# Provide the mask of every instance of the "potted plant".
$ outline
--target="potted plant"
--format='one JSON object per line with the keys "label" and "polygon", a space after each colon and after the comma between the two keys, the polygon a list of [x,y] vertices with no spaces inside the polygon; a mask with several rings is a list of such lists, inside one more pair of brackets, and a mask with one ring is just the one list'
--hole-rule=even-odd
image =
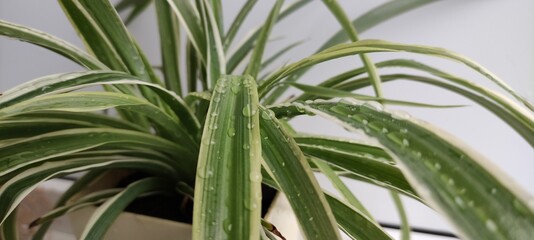
{"label": "potted plant", "polygon": [[[317,53],[281,67],[263,76],[258,75],[271,60],[262,61],[270,33],[276,22],[310,2],[302,0],[283,7],[283,1],[276,1],[263,25],[238,46],[233,46],[236,33],[257,0],[247,0],[227,32],[222,28],[222,1],[155,0],[162,51],[162,78],[147,60],[110,2],[83,0],[58,0],[87,47],[85,51],[46,33],[0,20],[0,34],[47,48],[85,67],[87,71],[46,76],[21,85],[3,93],[0,99],[0,218],[2,239],[16,239],[15,213],[18,205],[41,181],[86,171],[60,198],[56,209],[32,223],[40,226],[36,239],[42,238],[51,220],[67,212],[89,205],[98,205],[84,229],[81,239],[101,239],[119,214],[138,197],[163,195],[192,200],[192,239],[275,239],[284,237],[272,224],[261,219],[262,183],[283,193],[291,206],[306,239],[340,239],[339,228],[352,239],[391,239],[342,182],[339,177],[352,178],[389,189],[401,209],[399,194],[413,198],[433,208],[450,220],[463,239],[529,239],[534,233],[534,200],[467,147],[426,123],[417,120],[404,113],[385,109],[383,105],[406,105],[422,107],[450,107],[390,99],[382,95],[381,84],[399,79],[433,85],[461,95],[489,110],[509,125],[532,146],[534,142],[533,106],[494,74],[470,59],[444,49],[374,40],[359,40],[356,30],[364,21],[367,27],[430,1],[393,1],[383,5],[353,22],[348,19],[343,8],[334,0],[325,0],[324,4],[344,29],[329,40]],[[503,96],[490,89],[423,63],[403,59],[374,63],[367,54],[374,52],[408,52],[437,56],[462,63],[508,92],[514,99]],[[289,120],[300,115],[323,117],[376,140],[370,143],[329,137],[308,135],[294,131]],[[309,85],[298,81],[307,69],[323,62],[359,54],[364,65],[348,72],[332,73],[333,77],[317,85]],[[324,173],[339,190],[343,199],[323,192],[314,176],[314,172]],[[105,176],[115,176],[123,174],[116,184],[79,196]],[[426,73],[418,75],[401,72],[397,74],[380,74],[378,68],[399,67]],[[279,98],[289,86],[301,90],[302,95],[284,99]],[[152,1],[123,1],[121,8],[133,3],[137,13]],[[353,92],[371,85],[377,95],[369,96]],[[87,91],[90,86],[103,86],[105,91]],[[180,44],[179,32],[186,33],[185,43]],[[242,73],[237,66],[242,63],[246,66]],[[409,230],[405,224],[402,231],[407,235]],[[229,54],[230,45],[238,50]],[[112,109],[117,113],[103,112]]]}

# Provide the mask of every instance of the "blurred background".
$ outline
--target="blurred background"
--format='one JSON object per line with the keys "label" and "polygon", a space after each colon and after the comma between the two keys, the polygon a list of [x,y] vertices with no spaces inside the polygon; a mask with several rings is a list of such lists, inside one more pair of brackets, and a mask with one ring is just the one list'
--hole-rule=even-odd
{"label": "blurred background", "polygon": [[[394,18],[360,34],[360,39],[381,39],[395,42],[443,47],[465,55],[486,67],[503,79],[524,96],[534,102],[534,13],[534,1],[522,0],[511,1],[489,0],[449,0],[432,3]],[[383,85],[386,98],[437,104],[464,104],[468,107],[449,109],[431,109],[394,106],[390,108],[403,110],[444,130],[488,158],[490,162],[501,168],[507,176],[534,195],[534,150],[511,129],[490,113],[464,98],[437,88],[420,85],[405,81],[396,81]],[[293,42],[304,41],[299,46],[286,53],[273,67],[296,61],[315,52],[329,37],[340,29],[339,24],[319,0],[310,3],[300,11],[277,24],[274,29],[274,38],[268,45],[266,57]],[[0,93],[21,83],[45,75],[64,72],[84,70],[60,56],[35,46],[0,37]],[[36,28],[64,39],[79,46],[83,46],[56,1],[48,0],[0,0],[0,19]],[[365,184],[347,180],[350,187],[379,221],[395,225],[399,223],[397,213],[387,191]],[[128,26],[154,65],[160,65],[159,42],[154,9],[152,5],[137,19]],[[403,53],[380,53],[370,55],[375,62],[396,58],[415,59],[463,77],[482,85],[498,90],[490,81],[458,63],[436,58]],[[454,232],[448,223],[432,210],[408,198],[403,198],[407,210],[410,223],[415,227],[439,231]],[[360,59],[355,56],[322,64],[308,72],[300,81],[308,83],[318,83],[336,74],[362,65]],[[324,121],[302,117],[293,121],[297,129],[311,133],[357,138],[362,137]],[[379,0],[340,0],[350,18],[354,18],[387,1]],[[274,1],[260,1],[244,24],[244,29],[251,29],[262,24]],[[224,1],[224,13],[228,26],[245,0]],[[335,192],[326,179],[318,176],[325,188]],[[440,239],[427,236],[421,236],[415,239]],[[246,36],[247,32],[240,32],[236,39]],[[361,93],[374,94],[370,88]],[[287,96],[299,92],[293,89]],[[380,70],[385,73],[392,70]]]}

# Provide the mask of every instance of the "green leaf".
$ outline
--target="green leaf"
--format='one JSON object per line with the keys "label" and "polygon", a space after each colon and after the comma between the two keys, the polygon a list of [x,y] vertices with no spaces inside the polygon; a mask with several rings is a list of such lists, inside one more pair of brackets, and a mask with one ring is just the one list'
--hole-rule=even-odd
{"label": "green leaf", "polygon": [[510,93],[531,110],[534,108],[529,102],[521,97],[502,80],[479,64],[463,56],[448,50],[440,48],[416,45],[400,44],[377,40],[363,40],[357,42],[342,44],[333,47],[289,65],[279,70],[268,79],[266,79],[258,89],[261,98],[279,81],[298,70],[326,61],[346,56],[357,54],[372,52],[409,52],[422,54],[436,56],[460,62],[471,68],[497,84]]}
{"label": "green leaf", "polygon": [[358,48],[359,46],[371,48],[373,52],[407,52],[416,53],[435,56],[459,62],[463,64],[484,76],[486,78],[493,82],[513,96],[531,110],[534,111],[534,106],[521,96],[506,83],[493,73],[481,65],[462,55],[443,48],[395,43],[377,40],[365,40],[357,43],[343,45],[331,48],[331,50],[341,52],[354,49],[353,47]]}
{"label": "green leaf", "polygon": [[260,173],[261,159],[261,146],[259,141],[258,102],[255,80],[248,76],[223,76],[218,81],[211,99],[205,124],[199,156],[195,192],[195,200],[193,218],[193,239],[206,239],[210,238],[225,239],[257,239],[260,233],[261,193],[261,177]]}
{"label": "green leaf", "polygon": [[259,0],[247,0],[247,1],[241,8],[239,12],[236,16],[226,34],[224,40],[224,49],[227,50],[233,41],[243,22],[246,17],[247,17],[251,10],[257,2]]}
{"label": "green leaf", "polygon": [[102,30],[101,30],[96,22],[77,0],[60,0],[58,1],[64,12],[81,37],[85,45],[93,54],[96,57],[107,66],[111,69],[121,71],[128,71],[126,66],[108,38]]}
{"label": "green leaf", "polygon": [[[402,79],[419,82],[432,85],[438,87],[457,93],[471,100],[490,111],[505,122],[527,141],[530,145],[534,147],[534,119],[531,114],[529,114],[527,110],[522,108],[515,103],[507,99],[501,95],[489,89],[474,84],[472,89],[483,95],[482,96],[465,89],[458,87],[454,85],[431,78],[422,76],[403,74],[394,74],[392,75],[384,75],[383,78],[384,82]],[[335,86],[335,88],[351,91],[368,85],[367,81],[354,80]],[[485,98],[490,95],[490,99]]]}
{"label": "green leaf", "polygon": [[188,36],[187,40],[188,39],[193,47],[196,51],[196,55],[200,60],[201,62],[206,63],[207,57],[207,49],[206,38],[201,20],[201,16],[196,7],[191,4],[191,1],[187,0],[167,0],[169,5],[182,25]]}
{"label": "green leaf", "polygon": [[79,199],[72,203],[67,204],[63,206],[55,208],[44,215],[35,220],[29,224],[29,229],[39,225],[50,222],[53,220],[66,214],[83,208],[89,206],[100,204],[111,197],[121,192],[122,189],[118,188],[114,188],[110,189],[107,189],[91,193]]}
{"label": "green leaf", "polygon": [[261,130],[263,158],[265,163],[265,168],[269,169],[280,190],[286,195],[292,208],[295,209],[295,214],[302,230],[307,239],[340,239],[333,214],[302,152],[301,152],[294,139],[281,128],[279,122],[272,111],[261,108],[260,130]]}
{"label": "green leaf", "polygon": [[196,136],[200,129],[200,124],[185,102],[178,96],[174,93],[156,85],[136,80],[136,78],[130,75],[118,72],[100,71],[88,71],[81,73],[71,73],[47,76],[20,85],[5,92],[0,101],[0,107],[5,107],[42,95],[62,92],[76,90],[97,85],[104,85],[122,86],[135,85],[144,87],[151,90],[155,95],[170,108],[176,117],[179,117],[186,129],[191,135]]}
{"label": "green leaf", "polygon": [[401,105],[417,107],[442,108],[448,108],[461,107],[464,105],[441,105],[429,104],[414,102],[395,100],[358,94],[346,91],[317,86],[308,85],[297,83],[287,83],[303,91],[307,94],[330,98],[343,97],[349,97],[354,98],[360,100],[373,100],[394,105]]}
{"label": "green leaf", "polygon": [[141,54],[138,50],[134,41],[128,32],[114,8],[109,1],[72,0],[68,0],[74,2],[83,6],[82,9],[87,12],[95,23],[99,26],[96,27],[99,28],[108,39],[126,66],[129,72],[136,76],[137,76],[146,81],[150,81],[150,78],[146,70],[151,66],[145,66],[141,58]]}
{"label": "green leaf", "polygon": [[185,128],[181,125],[177,119],[162,111],[162,109],[155,106],[143,99],[123,94],[107,92],[74,92],[54,95],[43,96],[25,101],[2,109],[0,109],[0,118],[31,112],[46,110],[81,112],[90,112],[113,108],[122,109],[141,114],[154,121],[156,126],[166,130],[165,136],[186,145],[196,147],[196,140],[191,137]]}
{"label": "green leaf", "polygon": [[371,219],[367,218],[365,214],[361,212],[356,209],[351,207],[334,197],[330,195],[326,194],[326,198],[329,204],[332,209],[338,225],[343,232],[353,239],[364,240],[389,240],[393,239],[377,224]]}
{"label": "green leaf", "polygon": [[217,28],[218,33],[220,34],[220,38],[222,39],[224,38],[223,33],[224,35],[224,22],[223,13],[222,0],[210,0],[205,2],[207,5],[208,3],[211,8],[213,13],[213,17],[215,21]]}
{"label": "green leaf", "polygon": [[[82,129],[75,129],[63,130],[40,135],[2,146],[2,150],[0,153],[0,177],[31,164],[43,162],[56,157],[63,156],[102,146],[111,146],[134,147],[146,148],[163,152],[181,160],[170,163],[178,169],[182,169],[180,174],[186,179],[192,179],[191,171],[195,168],[194,155],[188,149],[167,140],[149,134],[132,131],[106,128],[86,128]],[[31,149],[47,149],[44,151],[31,151]]]}
{"label": "green leaf", "polygon": [[65,129],[94,127],[98,126],[87,122],[81,121],[77,121],[58,119],[35,118],[33,119],[18,119],[14,119],[4,120],[0,120],[0,139],[4,140],[5,139],[21,138],[30,137],[41,134]]}
{"label": "green leaf", "polygon": [[[337,224],[342,231],[352,239],[365,240],[388,240],[392,239],[384,230],[371,219],[367,218],[364,214],[356,209],[351,207],[334,197],[326,193],[324,193],[325,198],[331,208]],[[268,185],[282,192],[282,189],[266,172],[263,179],[263,183]]]}
{"label": "green leaf", "polygon": [[364,181],[383,187],[394,189],[407,195],[417,200],[421,201],[402,173],[384,150],[378,147],[350,140],[316,137],[311,136],[309,137],[297,137],[296,139],[301,150],[307,155],[317,158],[341,168],[360,177]]}
{"label": "green leaf", "polygon": [[207,79],[208,87],[211,88],[215,86],[216,82],[222,75],[226,74],[226,62],[220,33],[219,32],[217,22],[214,15],[213,11],[210,6],[207,2],[207,0],[200,0],[201,12],[204,25],[204,32],[206,33],[207,61],[206,67],[207,71]]}
{"label": "green leaf", "polygon": [[[336,18],[341,25],[343,29],[347,34],[352,42],[358,41],[358,35],[355,27],[351,23],[348,17],[345,13],[343,9],[336,0],[322,0]],[[381,87],[381,82],[380,75],[378,74],[375,66],[369,57],[365,54],[360,54],[360,57],[368,74],[377,97],[382,97],[383,95]]]}
{"label": "green leaf", "polygon": [[410,238],[410,228],[407,216],[401,199],[398,193],[394,192],[395,191],[390,191],[390,194],[393,200],[398,212],[400,218],[401,226],[400,225],[401,231],[401,236],[400,240],[409,240]]}
{"label": "green leaf", "polygon": [[92,56],[68,42],[46,33],[35,29],[0,20],[0,35],[9,37],[30,43],[43,47],[59,54],[89,69],[97,70],[101,69],[105,71],[108,67]]}
{"label": "green leaf", "polygon": [[149,6],[152,1],[153,0],[123,0],[114,6],[117,12],[121,12],[126,9],[130,7],[132,7],[133,8],[124,21],[125,25],[128,25],[136,18]]}
{"label": "green leaf", "polygon": [[172,178],[176,173],[171,166],[159,161],[155,161],[152,159],[143,159],[130,157],[126,158],[97,157],[95,158],[89,158],[73,160],[52,162],[46,162],[39,166],[27,170],[17,175],[5,183],[0,188],[0,223],[3,223],[7,217],[27,195],[41,183],[49,179],[74,173],[93,169],[106,168],[128,168],[157,173],[157,174]]}
{"label": "green leaf", "polygon": [[17,214],[17,210],[13,210],[9,215],[5,221],[0,225],[0,239],[18,240],[19,238],[18,234],[19,230],[18,229]]}
{"label": "green leaf", "polygon": [[[11,117],[5,118],[4,121],[8,121],[15,125],[18,121],[22,122],[20,124],[30,128],[37,128],[39,124],[39,120],[43,120],[43,122],[50,122],[51,126],[55,122],[60,123],[64,121],[70,122],[70,124],[87,125],[102,127],[118,128],[119,129],[131,130],[148,133],[149,130],[140,127],[129,122],[127,122],[118,118],[114,118],[103,114],[87,113],[71,112],[49,111],[40,111],[38,112],[27,113]],[[22,131],[14,134],[24,134],[24,132],[30,135],[29,131],[20,130]],[[9,134],[0,136],[5,136],[9,137]],[[6,131],[10,131],[6,127]]]}
{"label": "green leaf", "polygon": [[260,33],[255,45],[254,50],[250,59],[247,69],[245,70],[245,74],[250,75],[254,78],[257,78],[259,72],[264,51],[265,51],[266,44],[269,36],[278,16],[284,0],[277,0],[265,22]]}
{"label": "green leaf", "polygon": [[171,188],[169,183],[161,178],[152,177],[139,180],[129,185],[120,193],[111,198],[98,207],[88,221],[86,227],[82,233],[80,239],[103,239],[106,232],[119,215],[128,205],[130,203],[142,193]]}
{"label": "green leaf", "polygon": [[[245,58],[249,54],[255,43],[260,33],[261,29],[260,26],[252,31],[252,33],[248,35],[249,37],[243,40],[239,46],[237,46],[235,51],[229,58],[227,62],[227,72],[230,73],[234,71],[237,67]],[[280,13],[276,21],[279,22],[307,4],[313,2],[310,0],[298,0],[283,8]]]}
{"label": "green leaf", "polygon": [[[97,169],[98,170],[93,170],[88,172],[76,180],[60,197],[55,204],[55,208],[63,206],[73,197],[81,191],[82,191],[99,179],[98,177],[102,175],[102,173],[106,171]],[[43,240],[53,222],[52,220],[41,224],[39,228],[35,233],[32,238],[32,240]],[[31,223],[30,226],[31,229]]]}
{"label": "green leaf", "polygon": [[353,207],[357,209],[370,219],[373,219],[372,215],[368,211],[358,199],[354,195],[350,190],[343,182],[339,177],[335,171],[326,163],[318,159],[312,159],[313,162],[320,170],[330,181],[332,184],[349,204]]}
{"label": "green leaf", "polygon": [[[352,21],[352,25],[356,30],[357,28],[360,32],[364,32],[383,22],[409,11],[425,5],[430,3],[437,2],[436,0],[405,0],[401,1],[390,1],[383,4],[377,7],[358,17]],[[343,28],[337,32],[331,37],[320,47],[319,51],[323,50],[327,48],[346,41],[350,39]]]}
{"label": "green leaf", "polygon": [[[362,33],[367,30],[383,22],[396,16],[416,8],[435,1],[436,0],[405,0],[401,1],[389,1],[364,14],[352,21],[353,27]],[[346,34],[345,29],[341,29],[329,39],[319,48],[317,52],[321,51],[337,44],[342,43],[348,40],[349,36]],[[274,90],[269,96],[266,101],[267,104],[272,104],[286,91],[288,86],[281,86]],[[286,79],[290,82],[295,82],[308,70],[303,69]]]}
{"label": "green leaf", "polygon": [[317,103],[300,106],[308,111],[343,122],[346,127],[352,129],[363,129],[365,133],[375,138],[395,156],[397,162],[412,185],[424,200],[437,210],[450,219],[463,237],[470,239],[527,239],[534,234],[534,216],[532,202],[527,193],[513,184],[511,180],[502,178],[503,174],[495,171],[485,159],[462,146],[457,141],[428,125],[401,114],[393,114],[382,110],[381,106],[356,102],[340,102],[338,103]]}
{"label": "green leaf", "polygon": [[178,23],[166,0],[156,0],[156,6],[158,22],[162,60],[163,68],[163,74],[165,79],[166,87],[180,96],[182,96],[180,72],[180,33]]}
{"label": "green leaf", "polygon": [[197,89],[197,85],[199,72],[199,68],[201,64],[200,60],[197,57],[197,55],[193,46],[190,41],[186,41],[186,61],[187,83],[188,91],[186,92],[193,92],[198,91]]}
{"label": "green leaf", "polygon": [[[298,41],[291,44],[290,44],[274,53],[274,54],[264,61],[262,63],[260,69],[263,69],[267,67],[272,64],[272,63],[278,59],[284,54],[288,52],[292,49],[303,43],[303,41]],[[263,76],[262,78],[259,79],[263,79]]]}

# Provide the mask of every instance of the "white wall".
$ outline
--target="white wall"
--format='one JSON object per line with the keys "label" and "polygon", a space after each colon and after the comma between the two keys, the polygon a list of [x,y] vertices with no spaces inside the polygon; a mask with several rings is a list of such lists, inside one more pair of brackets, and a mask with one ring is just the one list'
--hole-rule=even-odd
{"label": "white wall", "polygon": [[[457,1],[450,0],[437,2],[395,18],[361,35],[362,39],[383,39],[397,42],[441,46],[461,53],[477,61],[497,74],[530,100],[534,102],[534,53],[533,49],[534,35],[533,21],[534,2],[525,0],[508,1],[490,0]],[[530,173],[534,167],[534,150],[511,129],[487,111],[462,98],[438,89],[405,82],[384,84],[385,95],[390,98],[444,104],[469,104],[466,108],[438,110],[391,107],[408,110],[412,114],[448,131],[487,157],[532,194],[534,190],[534,175]],[[0,92],[30,79],[52,73],[81,70],[81,68],[56,55],[34,46],[0,38]],[[289,18],[276,26],[274,34],[285,38],[270,43],[267,54],[291,42],[302,40],[306,42],[288,54],[280,64],[297,60],[314,52],[326,38],[338,30],[338,24],[322,5],[321,1],[315,1],[298,14]],[[54,0],[19,0],[15,1],[0,1],[0,18],[46,31],[79,45],[79,41]],[[397,216],[387,193],[367,185],[349,181],[350,186],[375,215],[382,221],[397,222]],[[152,9],[131,25],[132,31],[155,64],[159,63],[157,30]],[[423,57],[412,54],[384,54],[372,54],[372,60],[378,61],[390,58],[408,58],[422,60],[439,68],[450,71],[483,85],[497,89],[487,80],[460,64],[430,57]],[[324,64],[308,73],[303,80],[307,83],[316,83],[332,75],[361,65],[357,57],[353,57]],[[448,225],[431,210],[411,200],[407,200],[410,221],[417,226],[450,229]],[[351,137],[355,135],[321,121],[299,118],[294,121],[299,129],[315,133]],[[366,0],[341,0],[351,19],[386,1]],[[244,27],[252,27],[263,21],[266,15],[265,11],[272,5],[272,1],[260,1],[256,10]],[[224,2],[230,5],[225,8],[226,16],[232,16],[244,0]],[[363,92],[372,93],[368,88]],[[324,123],[325,127],[316,126]]]}

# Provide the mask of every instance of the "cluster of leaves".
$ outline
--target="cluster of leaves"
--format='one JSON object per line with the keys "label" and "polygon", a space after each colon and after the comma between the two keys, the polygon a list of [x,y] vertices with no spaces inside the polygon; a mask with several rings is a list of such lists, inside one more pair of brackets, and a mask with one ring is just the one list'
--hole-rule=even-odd
{"label": "cluster of leaves", "polygon": [[[101,239],[112,222],[129,203],[140,196],[163,193],[182,194],[194,199],[193,239],[277,239],[270,223],[260,220],[261,183],[266,184],[284,193],[292,206],[306,239],[340,239],[339,229],[353,239],[391,239],[339,178],[347,177],[389,189],[398,206],[402,210],[398,193],[413,198],[435,209],[449,219],[461,236],[470,239],[527,239],[534,234],[534,204],[532,198],[486,166],[487,162],[439,131],[404,114],[389,112],[376,102],[426,107],[448,107],[388,99],[383,97],[380,84],[400,79],[433,85],[461,95],[488,109],[518,132],[530,145],[534,146],[533,106],[487,69],[462,56],[441,48],[401,44],[376,40],[359,40],[356,29],[364,31],[394,16],[430,2],[426,0],[391,1],[350,22],[342,7],[334,0],[323,1],[343,28],[325,43],[317,53],[260,77],[261,71],[296,43],[263,60],[270,33],[277,22],[306,5],[311,0],[299,0],[285,6],[281,0],[275,2],[264,24],[237,45],[234,39],[257,0],[247,0],[226,32],[223,26],[222,0],[124,0],[116,8],[106,1],[76,0],[58,0],[86,46],[86,52],[48,33],[0,20],[0,34],[47,48],[85,67],[87,71],[46,76],[21,85],[4,93],[0,98],[0,218],[2,239],[16,239],[15,211],[22,199],[43,181],[79,172],[88,172],[68,189],[57,204],[57,208],[33,222],[32,226],[41,226],[33,239],[42,239],[54,218],[88,205],[99,205],[83,233],[82,239]],[[162,58],[161,75],[152,67],[116,11],[133,6],[128,22],[153,1],[156,7]],[[462,78],[419,62],[402,59],[373,63],[367,53],[400,51],[436,56],[463,63],[510,93],[521,105],[493,91]],[[325,117],[378,140],[378,145],[351,140],[305,135],[293,131],[287,120],[298,115]],[[322,62],[358,54],[364,66],[332,77],[315,86],[297,83],[306,70]],[[146,173],[147,177],[134,181],[124,188],[100,190],[82,197],[73,197],[104,175],[118,169],[128,169]],[[324,173],[339,191],[342,199],[323,192],[314,176],[314,172]],[[405,68],[424,73],[419,75],[401,73],[382,75],[377,70],[389,67]],[[305,93],[281,104],[278,98],[291,86]],[[372,85],[377,96],[360,95],[353,91]],[[78,91],[95,85],[102,86],[106,92]],[[106,115],[99,111],[116,109],[116,116]],[[244,73],[236,73],[239,64],[247,64]],[[410,234],[404,216],[404,238]]]}

